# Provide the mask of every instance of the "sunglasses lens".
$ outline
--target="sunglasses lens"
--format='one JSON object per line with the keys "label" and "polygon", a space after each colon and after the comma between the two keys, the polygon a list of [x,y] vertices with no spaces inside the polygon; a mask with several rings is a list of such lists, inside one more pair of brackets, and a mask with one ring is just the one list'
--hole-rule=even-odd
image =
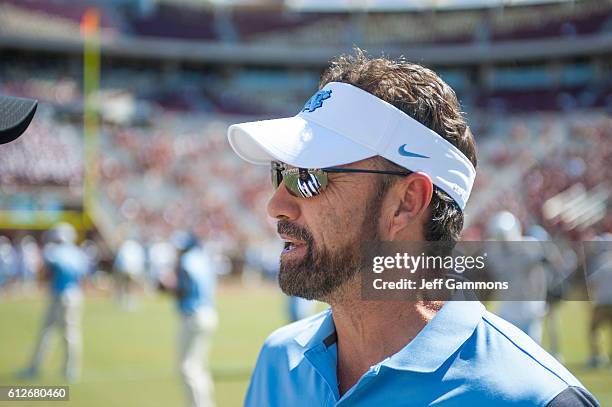
{"label": "sunglasses lens", "polygon": [[284,182],[289,191],[296,196],[306,198],[317,196],[327,187],[327,174],[321,170],[293,169],[293,170],[284,174]]}
{"label": "sunglasses lens", "polygon": [[272,184],[275,190],[279,188],[280,184],[283,183],[287,189],[289,193],[297,197],[301,197],[305,198],[317,196],[325,189],[328,183],[327,173],[319,169],[309,169],[299,168],[286,169],[282,164],[273,162],[271,168],[271,176]]}
{"label": "sunglasses lens", "polygon": [[274,190],[278,189],[283,180],[283,177],[282,172],[283,168],[281,164],[279,163],[273,162],[271,165],[271,179]]}

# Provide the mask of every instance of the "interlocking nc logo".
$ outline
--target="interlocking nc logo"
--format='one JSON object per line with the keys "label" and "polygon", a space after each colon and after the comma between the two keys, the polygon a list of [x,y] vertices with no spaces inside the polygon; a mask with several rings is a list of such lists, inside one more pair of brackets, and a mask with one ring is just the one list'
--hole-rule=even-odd
{"label": "interlocking nc logo", "polygon": [[313,112],[318,108],[322,107],[323,101],[331,97],[332,90],[321,90],[314,94],[306,103],[301,111],[302,112],[306,111],[309,112]]}

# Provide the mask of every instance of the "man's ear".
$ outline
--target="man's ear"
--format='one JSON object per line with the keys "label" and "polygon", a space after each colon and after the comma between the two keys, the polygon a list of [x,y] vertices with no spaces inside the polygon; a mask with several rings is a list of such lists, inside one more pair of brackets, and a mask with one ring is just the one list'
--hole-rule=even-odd
{"label": "man's ear", "polygon": [[389,232],[391,240],[395,240],[398,234],[402,233],[407,230],[411,231],[410,235],[416,240],[423,240],[423,230],[424,218],[429,215],[428,208],[432,198],[433,190],[433,184],[430,177],[426,174],[421,172],[416,172],[403,178],[392,187],[393,199],[392,203],[394,212],[390,224]]}

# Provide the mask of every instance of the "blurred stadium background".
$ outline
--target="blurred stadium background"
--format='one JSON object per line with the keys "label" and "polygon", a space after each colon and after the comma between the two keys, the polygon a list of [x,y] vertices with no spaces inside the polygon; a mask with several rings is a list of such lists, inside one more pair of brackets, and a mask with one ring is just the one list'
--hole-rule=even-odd
{"label": "blurred stadium background", "polygon": [[[73,405],[175,405],[183,401],[174,366],[175,315],[170,299],[154,295],[155,261],[165,264],[154,251],[177,230],[192,229],[214,249],[223,265],[219,295],[220,328],[215,335],[211,360],[219,406],[240,406],[260,344],[271,330],[287,322],[285,299],[275,287],[274,276],[281,244],[275,237],[273,223],[265,217],[265,203],[271,192],[267,171],[247,165],[234,156],[224,138],[228,123],[295,114],[317,86],[319,76],[330,58],[357,45],[375,55],[404,56],[436,70],[457,92],[479,145],[479,173],[467,213],[465,239],[484,239],[487,220],[500,209],[510,210],[525,228],[541,224],[556,241],[587,240],[612,231],[610,204],[612,164],[612,1],[608,0],[336,0],[89,0],[0,0],[0,93],[38,98],[39,111],[25,136],[0,151],[0,384],[17,384],[13,374],[27,362],[42,315],[46,293],[36,285],[37,255],[44,231],[62,219],[76,226],[96,267],[86,281],[83,379],[71,387]],[[612,372],[608,369],[587,369],[589,303],[563,303],[562,314],[561,352],[570,369],[589,386],[604,405],[612,405]],[[111,264],[122,241],[137,240],[149,251],[149,268],[138,294],[139,306],[128,312],[112,303]],[[84,33],[90,30],[97,14],[101,31],[89,57],[83,58]],[[39,383],[61,383],[56,353]]]}

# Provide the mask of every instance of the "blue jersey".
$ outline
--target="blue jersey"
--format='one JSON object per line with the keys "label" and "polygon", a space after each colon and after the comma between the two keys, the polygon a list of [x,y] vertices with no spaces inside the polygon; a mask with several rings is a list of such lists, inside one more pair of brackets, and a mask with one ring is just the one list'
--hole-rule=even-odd
{"label": "blue jersey", "polygon": [[178,306],[181,313],[185,315],[190,315],[202,307],[214,307],[214,299],[216,284],[216,275],[214,269],[212,258],[201,248],[196,246],[185,253],[180,257],[179,271],[178,276]]}
{"label": "blue jersey", "polygon": [[88,260],[84,253],[74,244],[53,244],[45,248],[44,257],[45,264],[51,275],[51,290],[53,294],[59,295],[70,289],[78,289],[80,280],[87,272],[88,268]]}
{"label": "blue jersey", "polygon": [[597,406],[597,402],[574,376],[519,329],[487,311],[479,302],[455,301],[447,303],[413,340],[397,353],[372,366],[349,391],[340,397],[336,372],[337,362],[337,342],[332,314],[330,310],[279,329],[269,337],[260,353],[252,378],[245,403],[247,407],[355,406],[450,407],[510,406],[517,407]]}

